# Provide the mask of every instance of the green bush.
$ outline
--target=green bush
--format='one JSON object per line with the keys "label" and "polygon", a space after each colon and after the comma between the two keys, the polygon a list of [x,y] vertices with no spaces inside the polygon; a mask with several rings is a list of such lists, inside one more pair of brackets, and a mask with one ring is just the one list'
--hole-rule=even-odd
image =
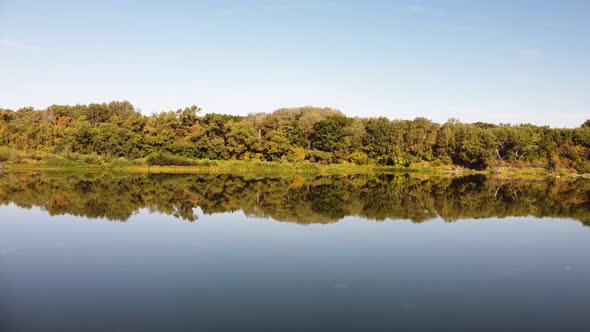
{"label": "green bush", "polygon": [[33,160],[40,161],[44,159],[44,154],[40,152],[31,152],[26,155],[26,157]]}
{"label": "green bush", "polygon": [[441,158],[439,160],[445,165],[451,165],[452,163],[452,159],[448,156],[444,155],[446,156],[439,157]]}
{"label": "green bush", "polygon": [[369,164],[370,160],[370,159],[367,154],[361,151],[356,151],[352,153],[351,153],[349,157],[349,161],[357,165],[365,165]]}
{"label": "green bush", "polygon": [[590,163],[584,162],[579,162],[575,164],[575,169],[578,174],[589,174],[590,172]]}
{"label": "green bush", "polygon": [[146,157],[146,161],[147,165],[154,166],[204,166],[199,164],[199,163],[193,160],[184,157],[178,156],[162,153],[153,153]]}
{"label": "green bush", "polygon": [[117,168],[124,167],[128,166],[133,165],[133,162],[123,157],[119,158],[118,158],[111,160],[111,162],[109,164],[110,167]]}
{"label": "green bush", "polygon": [[329,164],[333,162],[334,155],[330,152],[328,152],[317,150],[308,150],[306,153],[306,159],[312,162],[316,162],[324,164]]}
{"label": "green bush", "polygon": [[98,155],[95,153],[93,153],[89,155],[85,155],[80,159],[84,162],[88,164],[101,164],[102,162],[102,158]]}
{"label": "green bush", "polygon": [[0,163],[3,162],[5,162],[13,159],[14,157],[14,151],[10,149],[6,148],[0,148]]}
{"label": "green bush", "polygon": [[391,154],[389,155],[383,155],[378,157],[377,160],[378,164],[385,166],[407,167],[411,166],[411,161],[407,159],[402,156],[396,156],[395,154]]}

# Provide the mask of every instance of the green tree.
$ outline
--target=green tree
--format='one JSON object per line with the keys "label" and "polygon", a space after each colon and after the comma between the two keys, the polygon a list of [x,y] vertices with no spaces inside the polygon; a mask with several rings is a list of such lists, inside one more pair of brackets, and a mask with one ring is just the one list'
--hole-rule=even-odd
{"label": "green tree", "polygon": [[258,135],[257,131],[252,123],[244,121],[237,122],[231,121],[226,124],[227,132],[227,138],[228,152],[231,158],[236,159],[243,159],[247,153],[258,152],[260,148],[260,146],[257,135]]}
{"label": "green tree", "polygon": [[345,128],[352,123],[351,119],[338,115],[328,117],[314,124],[315,139],[313,145],[314,148],[322,151],[337,153],[337,157],[341,157],[346,151],[346,147],[344,139],[347,133]]}
{"label": "green tree", "polygon": [[483,129],[474,126],[463,125],[459,126],[455,136],[455,150],[452,156],[454,162],[459,165],[474,169],[485,169],[494,159],[494,154],[493,152],[496,145],[495,138],[492,133]]}

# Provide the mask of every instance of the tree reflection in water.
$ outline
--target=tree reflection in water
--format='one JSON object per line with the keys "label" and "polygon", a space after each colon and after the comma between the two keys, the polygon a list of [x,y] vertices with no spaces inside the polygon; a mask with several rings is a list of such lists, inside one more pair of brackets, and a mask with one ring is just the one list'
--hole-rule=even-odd
{"label": "tree reflection in water", "polygon": [[22,208],[40,207],[53,215],[69,214],[91,218],[103,218],[124,222],[140,209],[144,208],[188,221],[196,221],[195,208],[200,207],[205,214],[233,211],[242,211],[247,215],[303,224],[336,222],[347,216],[358,216],[369,220],[404,219],[421,222],[438,217],[448,221],[466,218],[479,218],[523,216],[572,218],[590,226],[590,180],[584,179],[523,180],[488,178],[482,175],[458,177],[435,177],[413,176],[406,174],[370,176],[362,175],[317,177],[309,179],[300,177],[251,179],[229,175],[189,175],[94,173],[84,174],[37,173],[5,173],[0,176],[0,204],[13,203]]}

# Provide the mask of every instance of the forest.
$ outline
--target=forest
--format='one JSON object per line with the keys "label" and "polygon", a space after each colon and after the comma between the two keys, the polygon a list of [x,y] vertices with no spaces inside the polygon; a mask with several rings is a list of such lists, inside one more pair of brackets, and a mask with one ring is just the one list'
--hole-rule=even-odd
{"label": "forest", "polygon": [[109,103],[96,103],[85,105],[55,105],[39,110],[29,107],[13,110],[0,108],[0,162],[32,163],[53,158],[78,161],[90,164],[107,164],[115,160],[124,160],[153,165],[190,165],[193,160],[254,160],[278,162],[304,162],[325,164],[344,163],[406,167],[415,164],[434,166],[453,165],[478,170],[503,166],[520,167],[541,167],[549,169],[566,169],[581,173],[590,173],[590,119],[577,128],[552,128],[548,126],[477,123],[463,123],[453,118],[442,124],[420,117],[410,120],[394,120],[384,117],[371,118],[347,117],[341,111],[330,108],[307,107],[279,109],[271,113],[259,113],[242,116],[219,114],[203,114],[198,106],[148,115],[144,115],[127,101],[114,101]]}

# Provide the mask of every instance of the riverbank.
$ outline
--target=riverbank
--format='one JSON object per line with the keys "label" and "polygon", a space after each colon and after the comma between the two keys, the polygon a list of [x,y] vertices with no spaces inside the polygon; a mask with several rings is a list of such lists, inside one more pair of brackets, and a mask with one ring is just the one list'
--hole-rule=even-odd
{"label": "riverbank", "polygon": [[[440,174],[454,173],[457,171],[441,168],[409,167],[398,167],[367,165],[343,164],[333,164],[325,165],[310,163],[285,163],[258,161],[210,161],[198,162],[194,165],[148,165],[136,163],[118,163],[106,165],[96,165],[70,162],[50,163],[23,163],[5,164],[4,168],[6,172],[15,171],[62,171],[81,172],[104,171],[137,173],[206,174],[238,174],[280,175],[284,176],[293,175],[332,175],[396,173],[417,173]],[[471,172],[467,170],[461,170],[460,173]]]}
{"label": "riverbank", "polygon": [[443,166],[436,166],[425,164],[412,165],[408,167],[401,167],[370,165],[357,165],[349,163],[339,164],[293,163],[287,163],[256,161],[212,161],[208,160],[196,161],[195,165],[185,166],[168,165],[164,166],[156,166],[146,165],[139,162],[123,161],[112,162],[106,165],[89,164],[62,159],[57,159],[34,163],[4,163],[3,172],[42,171],[79,172],[100,172],[104,171],[148,174],[152,173],[189,174],[226,174],[264,176],[284,176],[299,175],[308,176],[337,175],[399,173],[411,173],[429,175],[462,176],[472,174],[481,174],[496,178],[529,178],[534,179],[568,177],[579,177],[590,178],[589,174],[577,174],[569,170],[549,171],[540,167],[519,168],[511,167],[498,167],[477,171],[451,165]]}

